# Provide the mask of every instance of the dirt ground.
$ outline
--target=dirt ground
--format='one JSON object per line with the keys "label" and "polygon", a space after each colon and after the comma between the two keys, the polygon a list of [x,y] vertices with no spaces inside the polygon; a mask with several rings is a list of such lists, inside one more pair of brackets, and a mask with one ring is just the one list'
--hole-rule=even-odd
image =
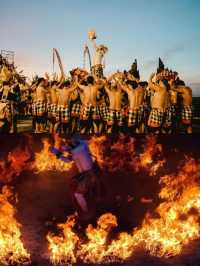
{"label": "dirt ground", "polygon": [[[55,231],[55,225],[66,221],[67,215],[72,214],[74,210],[70,197],[69,188],[69,183],[72,173],[68,173],[46,172],[38,174],[28,171],[24,171],[13,184],[15,192],[17,192],[19,200],[17,204],[17,219],[22,225],[22,236],[25,247],[31,254],[32,265],[50,265],[48,258],[49,257],[46,236],[48,231]],[[112,176],[104,175],[108,195],[103,206],[97,206],[98,211],[98,215],[110,211],[118,217],[119,225],[119,230],[130,230],[135,226],[139,225],[143,218],[146,211],[154,209],[158,203],[157,191],[159,190],[158,179],[151,180],[144,175],[134,176],[130,173],[119,172],[118,175]],[[176,164],[185,154],[192,154],[195,158],[199,158],[200,150],[200,138],[197,134],[192,136],[179,135],[175,136],[159,136],[158,141],[163,144],[165,156],[168,162],[167,165],[171,170]],[[145,266],[166,266],[170,265],[185,266],[195,266],[200,265],[200,255],[199,251],[200,245],[200,241],[196,241],[186,248],[181,256],[165,260],[151,257],[147,254],[139,252],[131,261],[120,265]],[[0,157],[4,156],[7,152],[20,143],[27,142],[27,137],[21,135],[2,136],[0,140]],[[35,135],[31,150],[38,151],[42,148],[41,140],[42,136]],[[153,202],[149,204],[143,204],[139,201],[141,197],[148,197],[153,199]],[[127,195],[133,196],[133,202],[127,202]],[[144,136],[136,136],[140,142]],[[116,200],[116,196],[120,197],[120,201]],[[178,153],[173,152],[177,149]]]}

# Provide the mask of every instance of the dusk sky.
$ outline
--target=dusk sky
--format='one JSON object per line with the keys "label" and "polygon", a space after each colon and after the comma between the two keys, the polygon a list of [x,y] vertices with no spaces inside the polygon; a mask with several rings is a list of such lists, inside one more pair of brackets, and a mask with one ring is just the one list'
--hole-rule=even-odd
{"label": "dusk sky", "polygon": [[24,68],[24,74],[31,76],[31,74],[37,73],[41,75],[47,72],[52,73],[52,48],[57,48],[61,56],[66,72],[77,66],[83,67],[83,48],[85,43],[89,43],[87,34],[90,29],[96,29],[98,38],[97,42],[106,45],[109,49],[106,59],[106,74],[116,70],[128,69],[135,58],[137,58],[142,80],[147,78],[156,68],[159,55],[168,67],[179,72],[181,77],[189,84],[193,87],[195,94],[199,94],[200,88],[200,0],[194,0],[103,0],[99,1],[95,0],[78,0],[74,1],[70,0],[36,0],[32,1],[22,0],[0,0],[0,49],[5,49],[15,51],[15,61],[20,70]]}

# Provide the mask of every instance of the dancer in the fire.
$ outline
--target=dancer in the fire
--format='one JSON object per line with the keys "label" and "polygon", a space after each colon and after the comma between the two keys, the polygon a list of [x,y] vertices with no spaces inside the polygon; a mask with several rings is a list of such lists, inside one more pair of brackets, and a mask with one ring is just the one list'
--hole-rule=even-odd
{"label": "dancer in the fire", "polygon": [[57,156],[61,160],[67,163],[72,161],[75,163],[78,173],[75,177],[72,178],[71,189],[72,199],[79,215],[81,220],[86,220],[91,219],[94,217],[96,210],[96,205],[101,198],[102,188],[101,183],[99,177],[99,168],[97,163],[93,159],[86,141],[78,137],[74,137],[69,141],[63,143],[63,141],[57,134],[55,137],[55,143],[53,148],[51,148],[51,152]]}

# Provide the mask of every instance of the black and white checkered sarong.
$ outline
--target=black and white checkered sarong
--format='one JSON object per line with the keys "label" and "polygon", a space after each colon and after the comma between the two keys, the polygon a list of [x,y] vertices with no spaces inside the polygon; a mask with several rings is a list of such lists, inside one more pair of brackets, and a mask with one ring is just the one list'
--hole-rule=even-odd
{"label": "black and white checkered sarong", "polygon": [[95,119],[95,120],[100,119],[100,113],[99,106],[94,107],[92,104],[87,104],[83,106],[82,105],[82,109],[81,116],[82,114],[82,119],[86,120],[90,118]]}
{"label": "black and white checkered sarong", "polygon": [[164,117],[164,111],[161,110],[157,108],[152,108],[150,113],[148,121],[148,125],[152,127],[160,127],[162,125]]}
{"label": "black and white checkered sarong", "polygon": [[181,114],[182,122],[182,123],[186,123],[187,124],[191,123],[192,119],[192,106],[183,106]]}
{"label": "black and white checkered sarong", "polygon": [[79,117],[80,116],[81,108],[81,104],[79,103],[75,103],[72,105],[71,112],[71,116],[74,117]]}
{"label": "black and white checkered sarong", "polygon": [[68,122],[70,117],[69,108],[62,105],[58,105],[56,115],[56,120],[62,123],[66,123]]}

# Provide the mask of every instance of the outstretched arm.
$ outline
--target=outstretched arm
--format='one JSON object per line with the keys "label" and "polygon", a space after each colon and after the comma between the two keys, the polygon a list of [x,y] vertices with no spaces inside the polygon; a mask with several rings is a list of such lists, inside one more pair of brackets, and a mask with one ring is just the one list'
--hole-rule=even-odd
{"label": "outstretched arm", "polygon": [[51,152],[59,159],[65,162],[69,162],[73,161],[73,159],[71,155],[67,156],[64,156],[62,151],[61,153],[61,151],[54,147],[52,149],[51,147]]}
{"label": "outstretched arm", "polygon": [[69,92],[73,92],[77,87],[77,83],[75,83],[77,82],[73,83],[73,84],[69,89],[68,88]]}

